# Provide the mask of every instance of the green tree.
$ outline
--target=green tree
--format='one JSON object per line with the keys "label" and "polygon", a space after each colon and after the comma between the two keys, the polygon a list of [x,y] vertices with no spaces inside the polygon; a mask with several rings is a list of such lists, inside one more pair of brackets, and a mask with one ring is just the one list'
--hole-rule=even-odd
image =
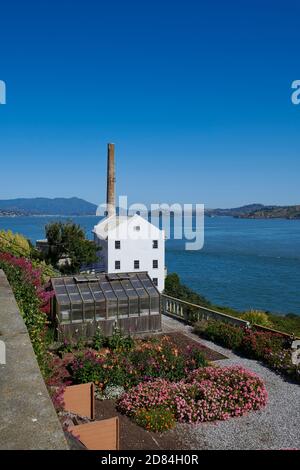
{"label": "green tree", "polygon": [[12,255],[17,256],[30,257],[31,255],[32,246],[30,242],[22,235],[17,233],[14,233],[10,230],[4,231],[6,230],[0,230],[0,251],[12,254]]}
{"label": "green tree", "polygon": [[47,238],[49,245],[49,251],[46,257],[51,264],[59,268],[60,271],[64,273],[77,273],[82,265],[97,262],[97,252],[99,249],[94,242],[86,239],[84,230],[77,224],[70,222],[63,223],[61,222],[53,222],[55,223],[48,224],[45,229]]}

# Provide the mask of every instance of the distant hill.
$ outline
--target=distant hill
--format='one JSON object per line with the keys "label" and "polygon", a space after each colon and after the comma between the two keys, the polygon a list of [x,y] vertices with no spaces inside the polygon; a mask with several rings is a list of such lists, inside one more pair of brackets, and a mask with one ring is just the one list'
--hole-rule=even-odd
{"label": "distant hill", "polygon": [[205,214],[209,216],[230,216],[237,217],[241,215],[246,215],[251,213],[257,210],[262,210],[265,206],[262,204],[251,204],[247,205],[235,208],[227,209],[219,209],[221,208],[213,209],[207,209],[205,210]]}
{"label": "distant hill", "polygon": [[[0,200],[0,216],[43,215],[56,215],[73,216],[96,215],[97,205],[76,197],[70,198],[23,198],[7,200]],[[234,208],[224,209],[219,208],[213,209],[205,209],[205,215],[212,217],[215,216],[229,216],[239,218],[252,218],[256,219],[271,218],[300,219],[300,205],[288,206],[266,206],[262,204],[250,204],[243,206]]]}
{"label": "distant hill", "polygon": [[56,198],[52,199],[48,198],[23,198],[7,200],[0,200],[0,215],[65,215],[70,216],[91,215],[95,215],[97,207],[96,205],[79,198],[73,197],[71,198]]}
{"label": "distant hill", "polygon": [[238,217],[242,218],[263,219],[285,218],[283,219],[300,219],[300,205],[293,206],[274,206],[264,207],[260,209],[253,211],[248,214],[243,214]]}
{"label": "distant hill", "polygon": [[288,206],[266,206],[262,204],[252,204],[244,206],[230,209],[209,209],[205,211],[206,215],[211,216],[230,216],[238,218],[263,219],[277,218],[292,219],[300,219],[300,205]]}

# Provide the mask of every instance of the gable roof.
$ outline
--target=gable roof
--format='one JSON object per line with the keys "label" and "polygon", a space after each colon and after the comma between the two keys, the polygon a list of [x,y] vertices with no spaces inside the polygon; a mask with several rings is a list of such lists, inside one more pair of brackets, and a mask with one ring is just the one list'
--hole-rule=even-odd
{"label": "gable roof", "polygon": [[138,223],[150,226],[152,231],[156,232],[164,232],[158,228],[147,220],[136,213],[132,216],[121,216],[113,215],[102,220],[94,227],[93,232],[99,237],[103,239],[107,239],[109,235],[113,236],[118,228],[123,224],[127,224],[127,227],[133,223]]}

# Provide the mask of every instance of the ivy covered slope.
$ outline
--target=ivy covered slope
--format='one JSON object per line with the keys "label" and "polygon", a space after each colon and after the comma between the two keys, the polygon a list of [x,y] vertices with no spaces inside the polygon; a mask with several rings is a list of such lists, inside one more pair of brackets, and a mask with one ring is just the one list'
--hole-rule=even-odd
{"label": "ivy covered slope", "polygon": [[254,323],[300,337],[300,316],[291,313],[286,315],[279,315],[268,312],[263,312],[255,310],[241,312],[235,309],[228,307],[224,307],[213,304],[203,296],[181,283],[179,276],[175,273],[169,273],[166,279],[165,286],[165,294],[194,304],[199,305],[249,321],[250,323]]}

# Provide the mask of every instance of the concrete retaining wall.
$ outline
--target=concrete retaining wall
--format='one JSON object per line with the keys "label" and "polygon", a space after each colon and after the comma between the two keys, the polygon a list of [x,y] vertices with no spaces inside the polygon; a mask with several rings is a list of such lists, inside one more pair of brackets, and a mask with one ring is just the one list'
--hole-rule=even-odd
{"label": "concrete retaining wall", "polygon": [[4,342],[6,353],[6,364],[0,364],[0,449],[24,449],[28,450],[47,449],[67,450],[68,446],[54,408],[43,379],[35,356],[27,330],[16,303],[13,293],[4,273],[0,269],[0,341]]}

